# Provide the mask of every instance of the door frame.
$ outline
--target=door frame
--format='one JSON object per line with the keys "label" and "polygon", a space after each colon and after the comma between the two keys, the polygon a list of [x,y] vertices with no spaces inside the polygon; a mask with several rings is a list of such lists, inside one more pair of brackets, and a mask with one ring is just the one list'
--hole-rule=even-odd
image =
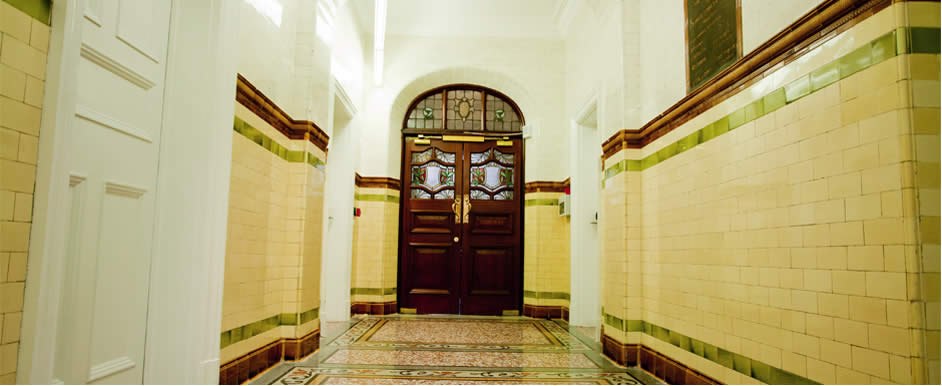
{"label": "door frame", "polygon": [[[418,137],[421,135],[409,135],[401,134],[400,139],[400,181],[397,258],[397,312],[402,313],[404,295],[404,289],[402,285],[403,263],[402,251],[405,240],[404,220],[406,202],[409,198],[408,192],[409,188],[406,171],[407,164],[406,159],[407,155],[406,146],[407,137],[414,136]],[[525,172],[526,168],[525,157],[526,151],[525,146],[526,142],[521,133],[515,133],[511,135],[499,135],[502,133],[490,133],[497,137],[512,137],[519,138],[520,144],[520,172],[519,181],[521,193],[517,199],[519,206],[519,219],[520,223],[519,236],[519,252],[520,256],[518,270],[519,274],[518,289],[519,298],[515,304],[518,311],[518,315],[522,315],[524,296],[524,286],[525,270],[524,253],[525,207]],[[461,131],[454,134],[461,135]],[[426,135],[430,137],[435,135]]]}

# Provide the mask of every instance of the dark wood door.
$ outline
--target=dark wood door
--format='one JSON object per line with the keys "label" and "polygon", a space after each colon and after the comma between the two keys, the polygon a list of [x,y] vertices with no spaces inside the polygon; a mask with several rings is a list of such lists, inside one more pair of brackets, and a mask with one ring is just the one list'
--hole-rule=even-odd
{"label": "dark wood door", "polygon": [[521,247],[522,147],[519,140],[467,143],[430,140],[428,144],[418,144],[410,140],[405,143],[403,155],[403,198],[399,296],[400,308],[413,309],[418,313],[453,313],[483,315],[500,315],[506,311],[519,310],[521,301],[522,263]]}

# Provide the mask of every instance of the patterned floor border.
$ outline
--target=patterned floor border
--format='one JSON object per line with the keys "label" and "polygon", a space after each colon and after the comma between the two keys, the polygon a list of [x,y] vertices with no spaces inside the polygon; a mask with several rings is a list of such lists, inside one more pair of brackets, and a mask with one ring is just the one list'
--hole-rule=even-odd
{"label": "patterned floor border", "polygon": [[[451,349],[463,349],[497,351],[560,351],[565,352],[573,350],[584,350],[589,348],[572,337],[570,333],[553,321],[547,320],[522,319],[502,320],[486,320],[490,322],[497,321],[504,323],[533,323],[552,341],[556,343],[551,345],[492,345],[470,344],[400,342],[377,342],[368,340],[369,336],[383,326],[376,326],[387,320],[379,318],[370,318],[361,320],[330,343],[331,346],[387,348]],[[426,321],[430,320],[480,322],[480,319],[426,318]]]}
{"label": "patterned floor border", "polygon": [[463,381],[495,383],[550,383],[573,384],[620,384],[637,385],[643,383],[626,372],[562,372],[550,371],[546,372],[528,371],[474,371],[446,370],[358,369],[321,368],[301,366],[296,366],[277,379],[273,384],[290,385],[321,384],[332,377],[347,378],[386,379],[399,379],[411,384],[421,380],[434,381],[453,381],[458,384]]}

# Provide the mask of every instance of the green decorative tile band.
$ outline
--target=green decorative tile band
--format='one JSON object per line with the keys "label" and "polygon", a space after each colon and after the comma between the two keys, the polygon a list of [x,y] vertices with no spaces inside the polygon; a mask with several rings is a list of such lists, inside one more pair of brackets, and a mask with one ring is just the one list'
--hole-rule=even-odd
{"label": "green decorative tile band", "polygon": [[525,206],[558,206],[558,199],[530,199],[525,201]]}
{"label": "green decorative tile band", "polygon": [[224,348],[230,345],[263,333],[277,327],[284,325],[293,326],[302,325],[318,318],[319,314],[319,308],[314,308],[300,313],[292,314],[279,314],[245,325],[228,330],[221,333],[220,348]]}
{"label": "green decorative tile band", "polygon": [[4,2],[25,13],[31,17],[47,25],[50,25],[51,5],[51,0],[1,0]]}
{"label": "green decorative tile band", "polygon": [[355,194],[355,200],[358,201],[388,202],[398,204],[400,200],[399,196],[394,195],[372,194]]}
{"label": "green decorative tile band", "polygon": [[940,50],[940,28],[916,27],[907,27],[894,30],[829,63],[822,66],[806,75],[787,84],[679,140],[670,144],[640,160],[623,160],[605,170],[603,182],[607,179],[626,171],[640,171],[646,169],[761,117],[854,74],[898,55],[913,53],[923,53],[938,54]]}
{"label": "green decorative tile band", "polygon": [[557,299],[570,300],[570,294],[565,292],[541,292],[526,290],[524,290],[524,298],[547,299]]}
{"label": "green decorative tile band", "polygon": [[233,130],[266,149],[288,162],[305,162],[314,167],[320,169],[324,169],[326,163],[309,152],[301,150],[289,150],[238,117],[234,117],[234,121]]}
{"label": "green decorative tile band", "polygon": [[605,325],[624,332],[640,332],[709,360],[753,378],[767,384],[819,384],[819,383],[762,362],[724,349],[719,347],[687,336],[660,326],[641,320],[624,320],[608,314],[603,314]]}
{"label": "green decorative tile band", "polygon": [[352,295],[395,295],[397,290],[396,286],[391,288],[351,288],[350,293]]}

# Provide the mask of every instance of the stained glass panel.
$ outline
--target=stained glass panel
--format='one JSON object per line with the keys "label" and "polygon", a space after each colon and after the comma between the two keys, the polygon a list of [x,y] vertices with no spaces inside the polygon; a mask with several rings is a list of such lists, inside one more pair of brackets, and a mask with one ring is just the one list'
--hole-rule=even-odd
{"label": "stained glass panel", "polygon": [[406,128],[433,129],[442,129],[443,120],[442,113],[442,93],[436,92],[416,104],[410,112],[406,124]]}
{"label": "stained glass panel", "polygon": [[450,153],[441,151],[436,148],[430,148],[422,152],[416,152],[412,154],[412,163],[424,163],[434,159],[437,159],[446,163],[455,163],[455,153]]}
{"label": "stained glass panel", "polygon": [[504,153],[499,150],[495,149],[494,152],[496,160],[502,163],[513,165],[514,161],[514,154],[512,153]]}
{"label": "stained glass panel", "polygon": [[513,191],[511,190],[507,190],[497,193],[494,197],[495,200],[513,200]]}
{"label": "stained glass panel", "polygon": [[515,110],[511,104],[504,100],[494,95],[486,95],[486,105],[485,130],[489,131],[508,132],[521,130],[521,122]]}
{"label": "stained glass panel", "polygon": [[421,189],[417,189],[413,188],[412,190],[411,188],[411,198],[422,199],[430,199],[431,195],[427,192]]}
{"label": "stained glass panel", "polygon": [[491,157],[491,149],[479,153],[473,152],[472,152],[471,156],[471,160],[473,164],[479,164],[484,162],[490,159]]}
{"label": "stained glass panel", "polygon": [[480,190],[474,189],[472,189],[470,193],[470,198],[476,200],[489,200],[491,199],[490,195]]}
{"label": "stained glass panel", "polygon": [[447,93],[447,98],[445,107],[447,124],[447,130],[453,130],[482,131],[482,95],[481,91],[471,90],[449,90]]}

